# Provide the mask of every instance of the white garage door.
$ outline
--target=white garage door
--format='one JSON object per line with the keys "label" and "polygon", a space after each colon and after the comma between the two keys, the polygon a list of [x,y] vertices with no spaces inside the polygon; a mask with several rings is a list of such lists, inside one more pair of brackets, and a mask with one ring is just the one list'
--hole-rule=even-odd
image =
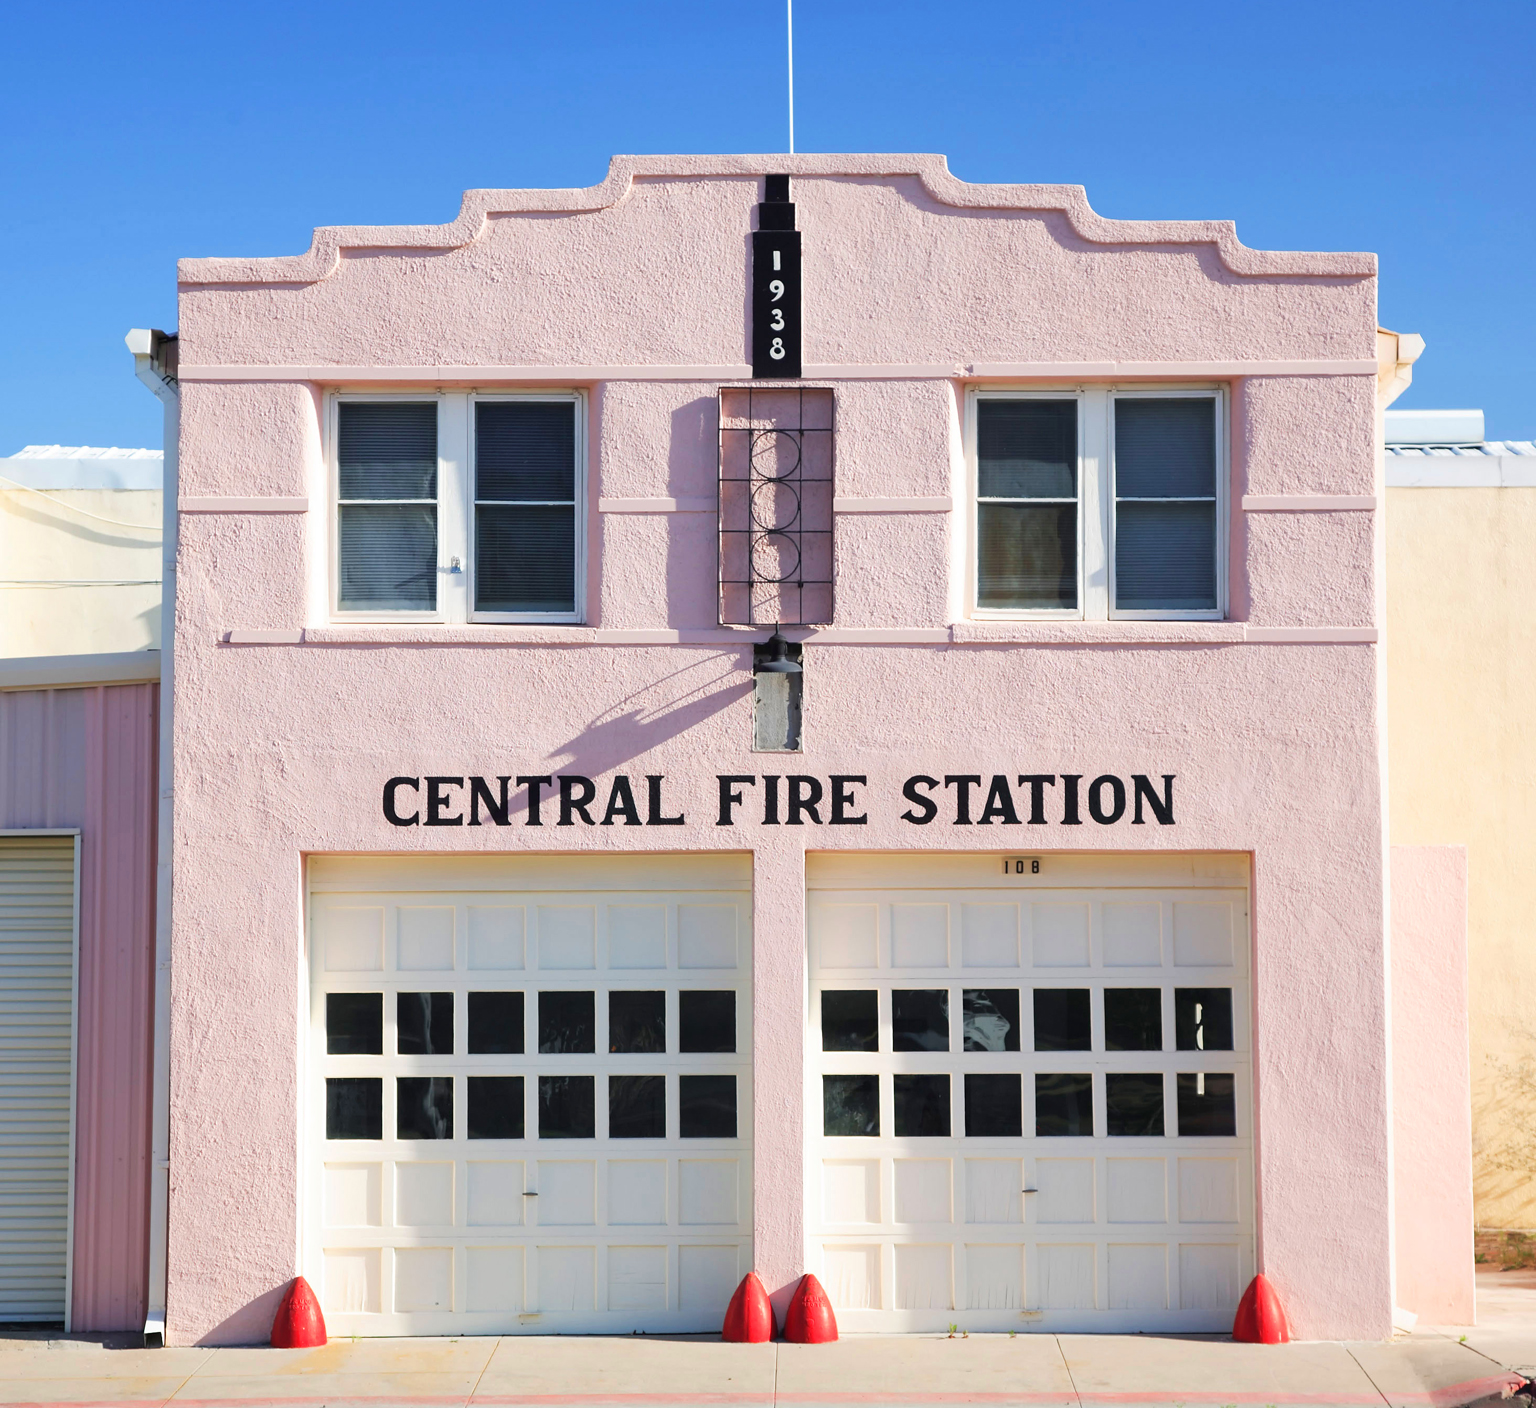
{"label": "white garage door", "polygon": [[318,858],[310,861],[311,1012],[306,1270],[321,1296],[332,1335],[717,1330],[732,1291],[751,1263],[750,864],[744,857],[661,857]]}
{"label": "white garage door", "polygon": [[810,1161],[811,1253],[846,1330],[940,1329],[1227,1330],[1253,1267],[1247,869],[1242,857],[1049,857],[1006,864],[1000,857],[811,857],[808,1128],[817,1136]]}
{"label": "white garage door", "polygon": [[72,835],[0,836],[0,1321],[67,1321],[67,1305],[74,1029],[76,840]]}

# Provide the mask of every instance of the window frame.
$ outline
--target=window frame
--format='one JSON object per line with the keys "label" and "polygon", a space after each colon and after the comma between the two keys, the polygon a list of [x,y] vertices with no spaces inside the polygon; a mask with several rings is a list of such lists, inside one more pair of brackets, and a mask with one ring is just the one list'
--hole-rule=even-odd
{"label": "window frame", "polygon": [[[585,614],[586,546],[586,422],[584,393],[580,391],[477,391],[469,394],[466,407],[464,481],[465,505],[465,567],[466,619],[472,623],[581,623]],[[475,408],[478,404],[514,401],[571,404],[575,421],[573,481],[573,609],[569,612],[502,612],[482,611],[475,609],[477,572],[476,515],[478,509]]]}
{"label": "window frame", "polygon": [[[347,387],[327,394],[324,427],[329,522],[328,527],[327,607],[330,624],[391,623],[437,625],[490,624],[580,624],[585,622],[589,526],[588,483],[588,398],[584,388],[470,389],[460,390]],[[527,400],[571,403],[575,420],[573,482],[574,506],[573,610],[566,612],[483,612],[474,610],[475,540],[474,405],[479,401]],[[433,610],[349,610],[340,605],[339,406],[346,403],[407,402],[437,404],[437,604]]]}
{"label": "window frame", "polygon": [[[982,621],[1225,620],[1228,608],[1229,516],[1229,446],[1228,387],[1214,382],[1084,384],[972,385],[967,388],[964,427],[966,480],[965,573],[964,605],[967,618]],[[1215,405],[1215,539],[1216,605],[1214,609],[1178,610],[1124,610],[1114,607],[1115,512],[1114,406],[1117,399],[1211,399]],[[1077,404],[1078,604],[1076,608],[989,607],[979,604],[980,512],[978,446],[978,406],[985,400],[1076,400]]]}

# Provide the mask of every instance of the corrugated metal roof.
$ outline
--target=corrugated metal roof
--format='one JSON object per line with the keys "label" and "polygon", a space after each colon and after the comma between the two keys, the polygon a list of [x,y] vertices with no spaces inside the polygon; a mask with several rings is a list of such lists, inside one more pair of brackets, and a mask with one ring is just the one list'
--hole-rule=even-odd
{"label": "corrugated metal roof", "polygon": [[73,447],[58,445],[28,445],[9,459],[47,460],[112,459],[163,459],[163,451],[139,448],[97,447],[83,446]]}
{"label": "corrugated metal roof", "polygon": [[1409,457],[1481,457],[1536,456],[1536,441],[1483,441],[1474,444],[1456,445],[1431,444],[1388,444],[1385,449],[1388,456]]}

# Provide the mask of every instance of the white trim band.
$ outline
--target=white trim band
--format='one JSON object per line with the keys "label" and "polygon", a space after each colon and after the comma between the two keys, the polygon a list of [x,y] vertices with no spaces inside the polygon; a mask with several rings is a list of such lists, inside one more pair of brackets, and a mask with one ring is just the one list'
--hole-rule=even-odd
{"label": "white trim band", "polygon": [[0,690],[24,690],[99,685],[155,682],[161,679],[161,653],[158,649],[145,651],[16,658],[0,661]]}

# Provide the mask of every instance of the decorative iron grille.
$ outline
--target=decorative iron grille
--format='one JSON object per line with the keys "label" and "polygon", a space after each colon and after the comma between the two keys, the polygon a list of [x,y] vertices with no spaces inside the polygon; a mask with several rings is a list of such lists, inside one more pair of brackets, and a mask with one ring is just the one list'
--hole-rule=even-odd
{"label": "decorative iron grille", "polygon": [[834,611],[833,537],[834,394],[824,387],[722,387],[719,406],[719,621],[726,625],[830,624]]}

